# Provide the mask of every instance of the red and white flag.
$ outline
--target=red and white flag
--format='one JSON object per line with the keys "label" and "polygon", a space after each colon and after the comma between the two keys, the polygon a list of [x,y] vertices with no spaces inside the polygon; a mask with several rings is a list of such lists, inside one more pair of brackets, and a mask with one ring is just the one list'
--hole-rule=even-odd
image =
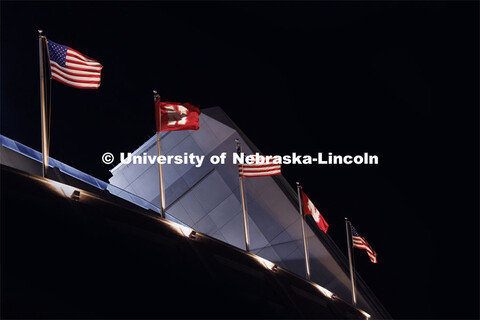
{"label": "red and white flag", "polygon": [[101,82],[101,71],[103,67],[98,61],[87,56],[67,46],[58,44],[52,41],[47,40],[51,73],[52,78],[66,85],[81,89],[98,89]]}
{"label": "red and white flag", "polygon": [[239,164],[239,175],[242,177],[259,177],[266,176],[281,175],[281,164],[265,164],[266,162],[265,156],[252,156],[255,160],[255,164]]}
{"label": "red and white flag", "polygon": [[[199,130],[199,120],[200,110],[195,106],[189,103],[163,102],[157,100],[155,103],[157,132],[162,131]],[[160,121],[160,112],[161,114],[161,124]]]}
{"label": "red and white flag", "polygon": [[367,253],[372,263],[377,263],[377,254],[373,249],[368,243],[365,238],[361,236],[357,230],[352,225],[351,227],[352,233],[352,237],[353,247],[356,248],[366,250]]}
{"label": "red and white flag", "polygon": [[314,220],[317,224],[320,229],[326,233],[328,229],[329,225],[328,224],[318,210],[302,190],[302,197],[303,211],[304,215],[312,215],[312,216]]}

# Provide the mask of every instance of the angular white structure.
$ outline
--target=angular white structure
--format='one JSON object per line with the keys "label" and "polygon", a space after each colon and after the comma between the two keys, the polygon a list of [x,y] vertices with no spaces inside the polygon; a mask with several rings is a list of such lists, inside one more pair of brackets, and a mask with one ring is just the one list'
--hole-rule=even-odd
{"label": "angular white structure", "polygon": [[[232,164],[232,154],[235,150],[235,138],[240,139],[244,154],[260,152],[219,107],[203,109],[200,118],[200,129],[196,131],[163,132],[161,136],[162,155],[183,155],[189,153],[206,156],[202,166],[197,168],[193,165],[163,165],[163,170],[166,195],[166,217],[239,248],[245,249],[242,215],[241,198],[237,165]],[[305,268],[301,228],[296,191],[286,181],[282,176],[245,178],[250,234],[250,251],[275,263],[301,276],[305,276]],[[308,239],[311,269],[311,280],[328,289],[346,301],[351,301],[350,283],[346,259],[330,238],[317,229],[312,221],[308,221],[306,232]],[[160,199],[158,177],[158,165],[118,164],[111,172],[110,184],[140,197],[160,207]],[[358,306],[368,312],[375,318],[389,318],[388,313],[361,279],[357,278],[357,296]],[[134,151],[133,155],[157,155],[156,137],[154,136]],[[222,165],[212,165],[208,159],[212,155],[217,155],[227,151],[227,162]],[[109,192],[116,194],[116,188],[108,185]]]}

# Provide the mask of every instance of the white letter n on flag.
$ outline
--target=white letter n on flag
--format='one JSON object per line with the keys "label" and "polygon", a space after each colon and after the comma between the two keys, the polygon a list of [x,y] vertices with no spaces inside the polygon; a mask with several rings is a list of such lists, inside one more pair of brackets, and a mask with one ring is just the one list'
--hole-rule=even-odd
{"label": "white letter n on flag", "polygon": [[166,112],[167,110],[168,122],[168,126],[185,125],[187,120],[188,111],[187,107],[186,109],[183,105],[170,105],[165,107]]}

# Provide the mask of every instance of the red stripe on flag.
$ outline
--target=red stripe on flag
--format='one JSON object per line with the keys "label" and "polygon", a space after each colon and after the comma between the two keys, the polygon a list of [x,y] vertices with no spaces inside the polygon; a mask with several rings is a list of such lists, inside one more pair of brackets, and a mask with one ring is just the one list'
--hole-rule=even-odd
{"label": "red stripe on flag", "polygon": [[[266,176],[281,175],[281,164],[238,164],[240,177],[261,177]],[[259,156],[264,158],[263,156]],[[256,158],[258,157],[253,157]]]}
{"label": "red stripe on flag", "polygon": [[366,240],[366,239],[360,236],[352,236],[353,247],[356,248],[361,249],[366,251],[372,263],[377,263],[377,255],[376,253]]}
{"label": "red stripe on flag", "polygon": [[83,85],[70,82],[68,82],[54,74],[52,74],[52,78],[66,85],[80,89],[98,89],[99,85],[100,84],[91,84]]}
{"label": "red stripe on flag", "polygon": [[[81,70],[77,71],[72,71],[71,69],[67,69],[62,67],[59,67],[52,63],[51,66],[52,72],[58,70],[68,75],[79,77],[96,78],[98,78],[100,81],[101,76],[99,74]],[[86,73],[81,73],[84,72]]]}

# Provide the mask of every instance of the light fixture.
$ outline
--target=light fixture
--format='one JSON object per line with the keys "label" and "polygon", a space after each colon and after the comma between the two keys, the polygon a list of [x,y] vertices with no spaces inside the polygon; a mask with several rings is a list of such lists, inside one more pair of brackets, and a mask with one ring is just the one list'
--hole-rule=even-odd
{"label": "light fixture", "polygon": [[314,285],[317,289],[318,290],[324,295],[331,299],[334,297],[334,294],[330,291],[326,289],[315,283],[314,284]]}
{"label": "light fixture", "polygon": [[176,228],[179,232],[182,235],[191,239],[195,239],[196,237],[196,231],[189,227],[175,223],[174,223]]}
{"label": "light fixture", "polygon": [[75,201],[79,201],[80,197],[80,191],[78,190],[74,190],[74,191],[70,198]]}
{"label": "light fixture", "polygon": [[364,311],[360,309],[357,309],[367,318],[365,319],[370,319],[371,317],[371,315]]}
{"label": "light fixture", "polygon": [[271,270],[276,271],[278,270],[278,266],[276,265],[272,262],[259,256],[256,256],[255,254],[254,258],[261,264],[266,268]]}
{"label": "light fixture", "polygon": [[77,191],[79,197],[80,192],[73,187],[68,185],[64,184],[51,180],[45,182],[49,185],[58,193],[68,198],[71,198],[75,191]]}

